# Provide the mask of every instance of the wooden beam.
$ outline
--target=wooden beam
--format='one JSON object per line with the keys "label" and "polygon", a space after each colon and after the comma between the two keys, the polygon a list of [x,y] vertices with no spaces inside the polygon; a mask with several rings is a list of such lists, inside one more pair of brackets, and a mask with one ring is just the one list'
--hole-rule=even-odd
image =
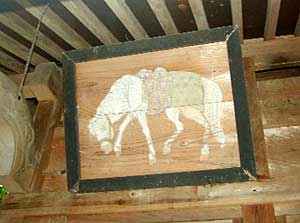
{"label": "wooden beam", "polygon": [[243,223],[275,223],[275,219],[274,208],[272,204],[260,204],[258,205],[243,205],[242,208],[243,219]]}
{"label": "wooden beam", "polygon": [[106,3],[120,20],[136,40],[148,38],[148,36],[146,32],[135,16],[125,2],[125,0],[118,0],[120,1],[112,0],[105,0]]}
{"label": "wooden beam", "polygon": [[117,39],[110,31],[94,14],[86,5],[82,0],[74,0],[72,1],[61,1],[62,4],[80,21],[100,40],[105,44],[109,44],[119,42]]}
{"label": "wooden beam", "polygon": [[264,33],[264,39],[267,40],[273,39],[275,38],[278,20],[280,8],[281,0],[268,0],[267,6],[267,10],[265,26]]}
{"label": "wooden beam", "polygon": [[[5,49],[17,56],[21,58],[26,61],[28,57],[29,53],[29,49],[6,34],[2,32],[0,32],[0,37],[1,41],[0,42],[0,46]],[[33,53],[31,60],[31,63],[35,65],[46,62],[48,62],[48,60],[47,60],[38,54],[37,53]]]}
{"label": "wooden beam", "polygon": [[[43,216],[41,217],[26,217],[24,218],[24,222],[22,223],[45,223],[43,222],[52,223],[67,223],[68,221],[67,216]],[[99,220],[98,221],[99,223]]]}
{"label": "wooden beam", "polygon": [[203,5],[202,1],[196,0],[189,0],[189,3],[195,20],[197,25],[198,30],[202,30],[210,28],[209,27],[209,23],[208,25],[206,14]]}
{"label": "wooden beam", "polygon": [[252,134],[254,149],[254,155],[256,163],[256,173],[259,178],[268,178],[269,174],[268,163],[266,153],[266,148],[262,121],[260,104],[259,104],[257,84],[255,77],[254,63],[251,58],[245,58],[244,61],[245,73],[245,77],[247,84],[249,106]]}
{"label": "wooden beam", "polygon": [[[24,71],[25,65],[16,59],[11,56],[7,54],[2,51],[0,51],[0,64],[1,64],[6,67],[7,67],[12,70],[16,72],[17,73],[22,73]],[[2,39],[1,40],[2,42]]]}
{"label": "wooden beam", "polygon": [[299,15],[296,26],[295,27],[295,32],[294,30],[295,36],[300,36],[300,13]]}
{"label": "wooden beam", "polygon": [[253,57],[255,65],[255,70],[260,70],[277,68],[281,68],[285,66],[300,66],[300,37],[280,37],[270,41],[263,41],[262,39],[254,40],[245,40],[242,46],[243,57]]}
{"label": "wooden beam", "polygon": [[[50,29],[75,48],[85,48],[90,47],[90,44],[76,32],[64,21],[49,7],[46,12],[43,18],[42,23],[44,24]],[[21,5],[27,11],[39,20],[43,11],[45,7],[44,5],[39,6],[37,5],[33,6],[29,1],[25,0],[16,0],[20,6]]]}
{"label": "wooden beam", "polygon": [[159,21],[166,34],[174,34],[178,33],[177,27],[176,26],[168,9],[164,0],[148,0],[148,3]]}
{"label": "wooden beam", "polygon": [[242,7],[242,0],[232,0],[230,1],[231,7],[232,19],[232,23],[233,25],[237,25],[239,27],[240,33],[241,42],[243,42],[243,24]]}
{"label": "wooden beam", "polygon": [[[36,31],[36,27],[34,27],[28,23],[24,21],[25,20],[20,17],[12,12],[7,12],[3,13],[0,13],[0,22],[22,36],[29,41],[32,42],[34,38]],[[40,32],[39,35],[38,40],[36,43],[36,45],[45,51],[53,57],[59,61],[61,61],[62,52],[65,50],[63,49],[45,35],[44,34]]]}
{"label": "wooden beam", "polygon": [[0,63],[0,72],[1,72],[6,75],[14,75],[15,73],[15,72],[9,69],[4,66],[3,67]]}

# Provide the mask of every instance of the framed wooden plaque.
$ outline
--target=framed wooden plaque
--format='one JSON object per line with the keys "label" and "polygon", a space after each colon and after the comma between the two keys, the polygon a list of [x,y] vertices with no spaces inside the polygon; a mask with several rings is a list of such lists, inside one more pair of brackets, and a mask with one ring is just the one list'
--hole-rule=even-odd
{"label": "framed wooden plaque", "polygon": [[65,114],[65,134],[67,158],[68,187],[71,192],[87,192],[195,185],[252,180],[256,177],[247,95],[238,29],[233,26],[143,40],[65,52],[63,59]]}

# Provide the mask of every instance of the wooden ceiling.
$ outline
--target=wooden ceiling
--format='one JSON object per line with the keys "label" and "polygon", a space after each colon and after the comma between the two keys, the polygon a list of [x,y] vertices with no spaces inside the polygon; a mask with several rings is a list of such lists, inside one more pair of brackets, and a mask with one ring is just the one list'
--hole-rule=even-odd
{"label": "wooden ceiling", "polygon": [[243,39],[258,38],[263,37],[266,41],[281,35],[300,35],[300,22],[299,18],[300,0],[294,0],[163,0],[35,0],[0,0],[0,70],[7,74],[22,73],[40,16],[45,7],[49,2],[49,7],[42,21],[40,33],[31,62],[31,70],[36,65],[43,62],[53,61],[60,65],[62,52],[68,50],[141,39],[224,26],[235,24],[240,26],[243,34]]}

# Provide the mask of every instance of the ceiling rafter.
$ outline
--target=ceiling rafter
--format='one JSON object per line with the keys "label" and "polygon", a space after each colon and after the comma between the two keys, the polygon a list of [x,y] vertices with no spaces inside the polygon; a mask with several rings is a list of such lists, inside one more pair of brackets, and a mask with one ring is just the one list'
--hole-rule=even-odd
{"label": "ceiling rafter", "polygon": [[109,44],[119,42],[118,40],[111,32],[94,14],[85,4],[82,0],[75,0],[71,1],[63,1],[61,2],[78,20],[83,24],[100,40],[105,44]]}
{"label": "ceiling rafter", "polygon": [[[49,7],[43,17],[42,23],[44,24],[50,29],[75,48],[85,48],[90,47],[90,44],[76,32],[67,24]],[[19,5],[20,5],[27,11],[32,15],[39,20],[45,6],[33,6],[29,1],[25,0],[16,0]]]}

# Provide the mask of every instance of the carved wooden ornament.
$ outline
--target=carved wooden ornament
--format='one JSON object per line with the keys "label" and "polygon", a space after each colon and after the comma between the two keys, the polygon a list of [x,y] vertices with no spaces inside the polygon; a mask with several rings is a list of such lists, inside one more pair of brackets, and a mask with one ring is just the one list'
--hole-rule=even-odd
{"label": "carved wooden ornament", "polygon": [[0,100],[1,98],[0,108],[0,175],[13,175],[22,170],[25,166],[29,164],[29,155],[34,149],[34,131],[32,122],[32,118],[26,101],[22,98],[19,101],[18,96],[18,88],[14,82],[10,80],[7,76],[0,72]]}

